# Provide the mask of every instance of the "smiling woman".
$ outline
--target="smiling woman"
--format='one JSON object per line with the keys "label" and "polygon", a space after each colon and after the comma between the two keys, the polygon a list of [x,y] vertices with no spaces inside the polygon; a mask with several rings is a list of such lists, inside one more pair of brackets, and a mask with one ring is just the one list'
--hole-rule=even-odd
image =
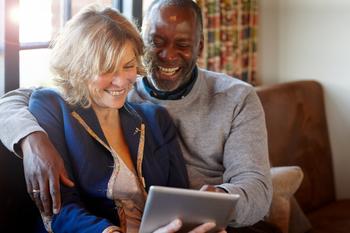
{"label": "smiling woman", "polygon": [[[143,67],[141,62],[144,46],[141,36],[135,25],[114,9],[93,4],[84,8],[69,20],[52,43],[52,54],[49,65],[54,77],[54,83],[58,90],[43,88],[34,91],[30,98],[29,109],[50,138],[63,159],[70,179],[77,185],[72,187],[61,186],[62,206],[60,212],[56,211],[51,221],[44,218],[47,228],[51,226],[54,232],[129,232],[138,232],[147,192],[149,186],[157,184],[163,186],[188,187],[187,175],[183,158],[175,136],[175,130],[166,111],[159,106],[149,104],[145,105],[127,102],[126,97],[136,79],[137,74],[143,73]],[[44,183],[32,182],[29,193],[41,211],[42,192],[47,189]],[[158,159],[158,154],[161,153],[162,159]]]}

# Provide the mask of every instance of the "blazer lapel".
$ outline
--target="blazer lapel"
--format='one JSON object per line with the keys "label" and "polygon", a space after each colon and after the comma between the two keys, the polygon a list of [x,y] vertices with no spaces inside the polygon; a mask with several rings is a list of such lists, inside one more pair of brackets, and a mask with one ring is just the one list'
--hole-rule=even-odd
{"label": "blazer lapel", "polygon": [[[94,138],[99,141],[99,140],[103,141],[100,143],[108,146],[106,149],[110,150],[109,147],[108,143],[105,137],[96,115],[94,111],[91,107],[89,108],[84,108],[78,107],[73,109],[73,113],[72,114],[83,126],[88,132],[89,130],[83,125],[84,123],[94,132],[89,132],[90,135],[95,134],[100,139]],[[79,118],[79,117],[84,121],[82,122],[77,118]],[[78,115],[77,117],[74,113],[75,111]]]}
{"label": "blazer lapel", "polygon": [[130,154],[133,162],[138,174],[140,181],[145,189],[145,181],[143,175],[142,169],[143,155],[145,139],[145,125],[142,120],[142,119],[139,115],[133,108],[130,104],[126,103],[122,109],[121,108],[120,115],[121,123],[125,139],[129,147]]}
{"label": "blazer lapel", "polygon": [[[133,161],[135,162],[137,161],[138,147],[140,140],[141,125],[142,121],[135,111],[130,105],[125,104],[123,108],[120,111],[120,116],[121,124],[123,131],[124,137],[129,147],[129,150]],[[134,164],[135,166],[136,168],[136,164]]]}
{"label": "blazer lapel", "polygon": [[[142,169],[143,155],[145,139],[145,126],[142,119],[136,111],[128,103],[124,103],[126,104],[119,110],[119,114],[124,137],[128,146],[131,158],[135,167],[137,171],[138,177],[143,187],[145,188],[145,181],[143,175]],[[79,121],[79,122],[91,136],[95,138],[103,146],[112,153],[112,152],[105,137],[96,115],[92,108],[85,109],[80,107],[73,109],[72,116]],[[143,195],[146,195],[145,190]]]}

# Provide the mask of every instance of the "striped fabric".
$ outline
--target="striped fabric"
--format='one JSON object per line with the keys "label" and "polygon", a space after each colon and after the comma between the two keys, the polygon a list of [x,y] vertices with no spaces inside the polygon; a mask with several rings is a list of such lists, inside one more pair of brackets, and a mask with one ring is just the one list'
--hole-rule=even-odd
{"label": "striped fabric", "polygon": [[202,9],[203,13],[204,27],[204,51],[198,62],[198,66],[211,70],[228,74],[255,85],[257,84],[256,76],[257,36],[257,25],[258,7],[257,0],[197,0],[197,2]]}

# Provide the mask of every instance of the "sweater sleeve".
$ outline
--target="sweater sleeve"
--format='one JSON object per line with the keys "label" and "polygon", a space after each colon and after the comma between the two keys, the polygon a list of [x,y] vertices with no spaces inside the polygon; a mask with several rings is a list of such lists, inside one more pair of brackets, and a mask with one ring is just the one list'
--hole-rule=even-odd
{"label": "sweater sleeve", "polygon": [[20,89],[9,92],[0,98],[0,129],[1,127],[0,136],[0,140],[10,151],[15,152],[19,152],[14,146],[22,139],[31,133],[37,131],[44,131],[38,124],[34,116],[30,113],[28,109],[28,105],[29,99],[34,89]]}
{"label": "sweater sleeve", "polygon": [[234,111],[234,117],[232,121],[230,133],[224,146],[223,164],[225,168],[223,176],[224,183],[217,186],[224,189],[230,193],[236,193],[240,195],[240,199],[237,204],[235,210],[235,215],[231,224],[233,226],[238,226],[251,225],[261,220],[267,214],[272,198],[272,184],[269,170],[270,168],[268,157],[268,153],[267,136],[264,113],[261,104],[255,91],[251,87],[251,90],[245,97]]}
{"label": "sweater sleeve", "polygon": [[33,93],[30,99],[29,108],[30,111],[38,121],[41,126],[47,133],[50,139],[64,160],[66,169],[70,178],[76,185],[75,187],[71,188],[61,185],[62,207],[58,214],[53,216],[52,223],[52,228],[55,233],[63,232],[100,232],[113,225],[106,219],[98,217],[90,213],[85,207],[80,197],[78,188],[78,184],[75,179],[68,148],[67,147],[64,129],[65,118],[69,112],[67,105],[59,96],[58,94],[51,90],[43,89]]}

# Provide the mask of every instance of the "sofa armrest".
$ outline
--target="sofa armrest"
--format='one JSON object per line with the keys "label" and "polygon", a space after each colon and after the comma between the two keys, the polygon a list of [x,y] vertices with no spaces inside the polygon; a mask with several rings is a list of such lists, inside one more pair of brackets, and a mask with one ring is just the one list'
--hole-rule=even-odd
{"label": "sofa armrest", "polygon": [[289,233],[289,222],[291,214],[291,199],[299,187],[303,178],[303,173],[300,167],[296,166],[284,166],[282,167],[275,167],[271,168],[271,172],[273,187],[273,197],[269,213],[265,220],[271,223],[278,227],[284,233]]}

